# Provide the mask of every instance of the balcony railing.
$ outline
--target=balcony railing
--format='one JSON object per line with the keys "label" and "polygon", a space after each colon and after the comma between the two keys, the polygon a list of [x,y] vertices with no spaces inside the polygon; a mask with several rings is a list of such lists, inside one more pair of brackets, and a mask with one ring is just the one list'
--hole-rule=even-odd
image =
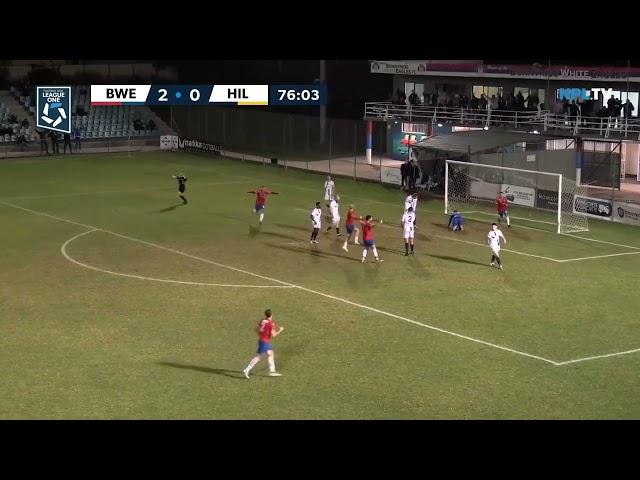
{"label": "balcony railing", "polygon": [[573,135],[584,134],[608,138],[612,137],[640,139],[640,119],[636,118],[614,117],[584,117],[580,115],[563,115],[555,114],[546,110],[518,111],[454,108],[427,106],[409,106],[377,102],[367,102],[365,106],[365,119],[385,121],[390,120],[400,120],[409,122],[442,124],[447,123],[463,126],[488,128],[495,126],[529,131]]}

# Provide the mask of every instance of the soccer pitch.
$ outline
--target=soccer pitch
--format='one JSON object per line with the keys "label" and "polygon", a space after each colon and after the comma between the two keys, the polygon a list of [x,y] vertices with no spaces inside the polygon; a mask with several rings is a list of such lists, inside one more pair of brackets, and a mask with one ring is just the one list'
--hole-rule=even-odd
{"label": "soccer pitch", "polygon": [[[361,247],[350,245],[347,255],[333,233],[320,233],[318,245],[309,245],[309,213],[316,201],[323,202],[323,175],[181,153],[159,152],[10,160],[0,162],[3,185],[0,204],[3,219],[0,322],[3,373],[0,379],[0,418],[305,419],[433,419],[640,418],[638,371],[640,364],[638,269],[640,265],[640,231],[633,227],[590,220],[590,232],[560,236],[529,211],[511,210],[513,228],[502,228],[509,244],[502,250],[503,271],[490,267],[486,235],[495,217],[479,211],[465,215],[465,232],[449,232],[442,199],[418,201],[416,255],[405,257],[400,222],[404,197],[400,190],[337,178],[343,222],[351,202],[359,214],[385,219],[373,232],[383,263],[360,263]],[[255,327],[266,308],[272,308],[275,322],[286,330],[273,341],[280,378],[268,378],[266,361],[260,362],[249,381],[241,373],[256,349]],[[258,230],[251,190],[262,185],[282,193],[268,198],[264,225]],[[186,172],[188,205],[181,206],[173,174]]]}

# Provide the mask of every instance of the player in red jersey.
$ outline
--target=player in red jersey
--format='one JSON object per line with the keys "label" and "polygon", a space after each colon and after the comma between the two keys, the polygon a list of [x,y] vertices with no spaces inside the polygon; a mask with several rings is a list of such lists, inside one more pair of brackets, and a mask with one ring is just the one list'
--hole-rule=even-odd
{"label": "player in red jersey", "polygon": [[[379,258],[375,244],[373,238],[373,232],[374,220],[371,215],[367,215],[365,221],[360,221],[362,226],[364,247],[362,255],[362,263],[366,262],[366,257],[369,249],[373,249],[372,250],[377,262],[382,262],[383,260]],[[379,220],[379,223],[382,223],[382,220]]]}
{"label": "player in red jersey", "polygon": [[266,204],[266,196],[273,194],[279,194],[279,192],[272,191],[268,190],[265,186],[263,186],[256,190],[248,191],[247,193],[256,193],[256,200],[254,210],[253,208],[252,213],[259,213],[259,223],[262,224],[264,216],[264,211]]}
{"label": "player in red jersey", "polygon": [[254,357],[243,371],[246,378],[249,378],[249,371],[261,360],[262,356],[266,353],[270,371],[269,376],[281,376],[281,374],[276,372],[275,365],[273,348],[271,344],[271,339],[281,333],[285,329],[281,327],[277,329],[272,317],[272,313],[270,309],[265,310],[265,318],[260,321],[257,326],[258,342],[258,346],[257,355]]}
{"label": "player in red jersey", "polygon": [[500,192],[498,197],[496,200],[496,204],[499,217],[498,219],[498,223],[501,223],[501,219],[504,217],[506,220],[508,228],[510,228],[510,220],[508,214],[508,201],[504,193],[505,192]]}
{"label": "player in red jersey", "polygon": [[346,222],[346,228],[347,236],[343,245],[342,249],[348,252],[347,244],[350,239],[353,233],[355,232],[355,239],[354,244],[359,245],[358,239],[359,229],[355,226],[354,222],[355,218],[362,219],[362,217],[357,215],[353,205],[350,205],[347,213]]}

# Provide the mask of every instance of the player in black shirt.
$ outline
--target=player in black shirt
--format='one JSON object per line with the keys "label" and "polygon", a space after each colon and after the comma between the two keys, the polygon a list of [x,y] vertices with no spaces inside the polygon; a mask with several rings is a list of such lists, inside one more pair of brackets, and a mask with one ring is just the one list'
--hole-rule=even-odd
{"label": "player in black shirt", "polygon": [[183,202],[183,204],[188,204],[187,200],[183,194],[184,194],[186,188],[185,185],[187,178],[184,174],[185,173],[180,173],[177,175],[171,177],[177,179],[178,183],[178,187],[179,195]]}

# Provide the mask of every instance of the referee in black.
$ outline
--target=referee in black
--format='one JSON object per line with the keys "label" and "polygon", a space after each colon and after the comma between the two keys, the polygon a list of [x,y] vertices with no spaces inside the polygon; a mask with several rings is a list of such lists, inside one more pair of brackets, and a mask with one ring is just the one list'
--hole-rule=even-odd
{"label": "referee in black", "polygon": [[183,195],[186,189],[185,182],[186,184],[187,178],[184,174],[185,173],[180,173],[177,175],[171,177],[177,179],[178,183],[178,187],[179,195],[183,202],[183,205],[188,203],[188,202],[185,196]]}

